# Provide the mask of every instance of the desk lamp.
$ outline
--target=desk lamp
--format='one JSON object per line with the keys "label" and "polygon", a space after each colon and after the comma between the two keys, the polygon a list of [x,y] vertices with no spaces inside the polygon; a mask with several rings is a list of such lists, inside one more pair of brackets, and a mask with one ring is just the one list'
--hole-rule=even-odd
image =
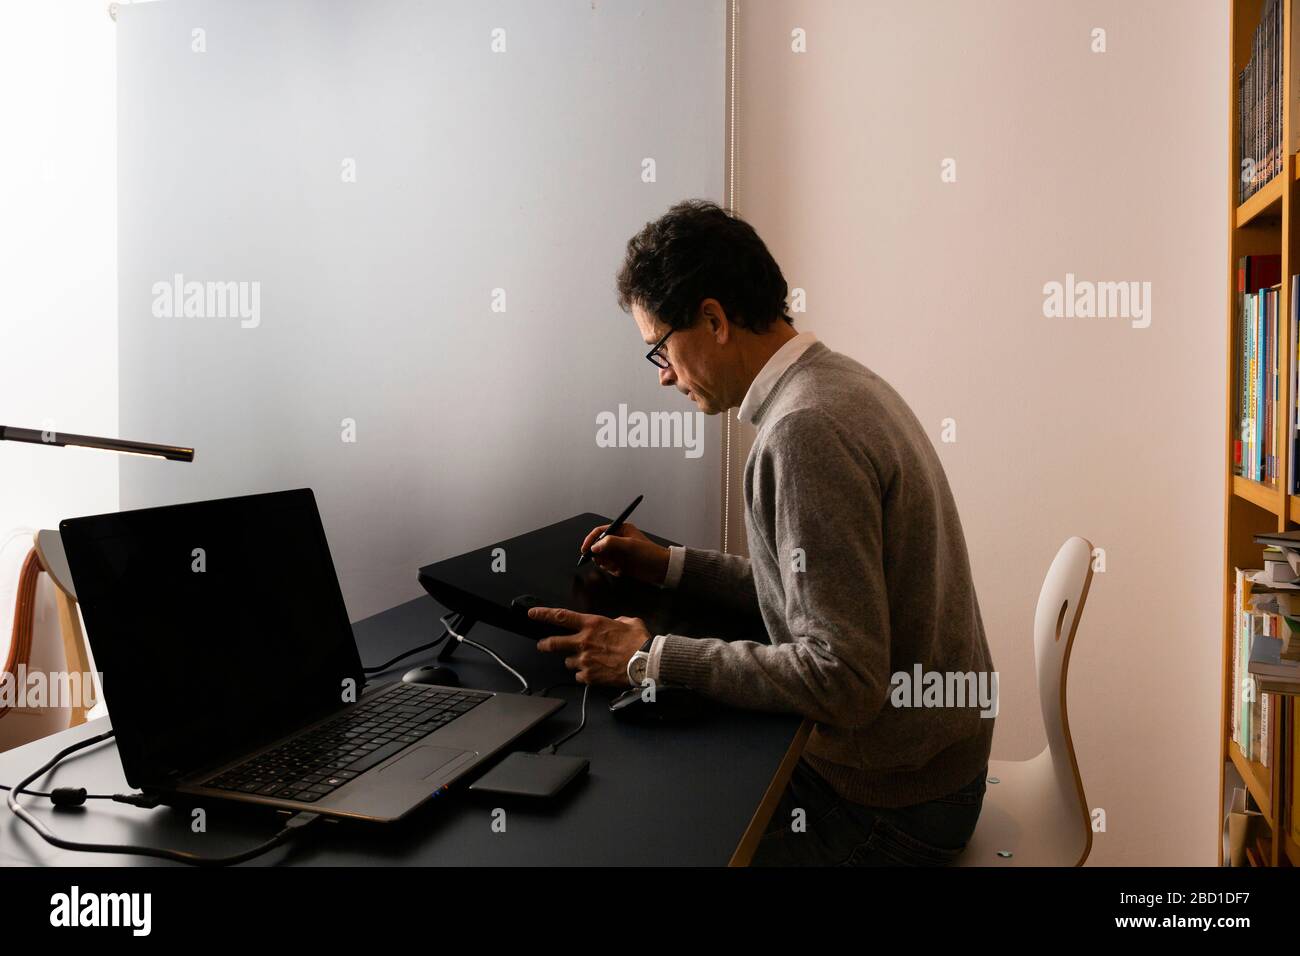
{"label": "desk lamp", "polygon": [[14,441],[45,445],[84,447],[160,458],[177,461],[193,462],[194,450],[190,448],[58,432],[0,425],[0,441]]}

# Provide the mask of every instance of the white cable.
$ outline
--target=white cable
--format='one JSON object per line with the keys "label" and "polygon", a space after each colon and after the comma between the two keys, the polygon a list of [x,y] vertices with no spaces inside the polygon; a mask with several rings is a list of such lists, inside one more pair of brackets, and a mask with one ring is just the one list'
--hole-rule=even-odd
{"label": "white cable", "polygon": [[525,678],[489,648],[465,637],[454,630],[447,620],[453,614],[449,614],[442,617],[440,621],[448,633],[460,643],[469,645],[476,648],[492,657],[498,664],[520,681],[525,694],[530,693],[530,687]]}
{"label": "white cable", "polygon": [[736,136],[735,117],[736,107],[735,84],[736,60],[736,22],[738,15],[737,0],[732,0],[731,7],[730,84],[729,124],[730,128],[729,151],[730,155],[729,168],[729,208],[734,214],[736,207],[735,182],[735,148]]}
{"label": "white cable", "polygon": [[[730,87],[729,118],[728,208],[734,216],[736,209],[735,169],[736,128],[735,118],[736,106],[735,77],[736,67],[736,22],[738,14],[738,0],[731,1]],[[729,552],[729,522],[731,475],[731,442],[732,424],[729,410],[724,410],[725,454],[724,479],[724,506],[722,548],[724,553]]]}

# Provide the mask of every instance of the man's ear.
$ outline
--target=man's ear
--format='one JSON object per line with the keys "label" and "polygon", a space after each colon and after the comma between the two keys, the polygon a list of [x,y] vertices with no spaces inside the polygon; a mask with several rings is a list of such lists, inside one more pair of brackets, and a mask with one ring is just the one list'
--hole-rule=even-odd
{"label": "man's ear", "polygon": [[700,308],[700,318],[707,323],[707,327],[718,345],[727,345],[732,329],[731,323],[720,303],[715,299],[709,298],[702,302]]}

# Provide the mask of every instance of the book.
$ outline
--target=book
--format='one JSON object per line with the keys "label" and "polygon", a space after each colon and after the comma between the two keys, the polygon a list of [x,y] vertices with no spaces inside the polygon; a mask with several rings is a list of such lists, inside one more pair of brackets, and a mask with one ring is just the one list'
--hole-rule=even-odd
{"label": "book", "polygon": [[1279,654],[1280,660],[1300,664],[1300,620],[1285,614],[1283,619],[1286,626],[1281,638],[1281,648]]}
{"label": "book", "polygon": [[1287,151],[1283,145],[1282,78],[1284,12],[1281,0],[1266,0],[1259,23],[1252,34],[1250,57],[1246,66],[1237,76],[1238,151],[1241,174],[1238,200],[1243,202],[1282,171]]}
{"label": "book", "polygon": [[1300,304],[1296,301],[1300,293],[1300,275],[1293,275],[1291,279],[1290,352],[1291,370],[1290,370],[1292,405],[1288,415],[1290,432],[1289,452],[1291,465],[1292,487],[1291,494],[1300,494],[1300,474],[1297,474],[1297,467],[1300,463],[1300,362],[1297,362],[1297,349],[1300,345]]}
{"label": "book", "polygon": [[[1293,769],[1292,780],[1290,788],[1291,800],[1290,815],[1292,839],[1300,844],[1300,787],[1295,786],[1296,780],[1300,773]],[[1300,768],[1300,707],[1292,706],[1291,749],[1291,768]]]}
{"label": "book", "polygon": [[1276,547],[1283,550],[1292,549],[1300,551],[1300,529],[1282,532],[1267,532],[1256,534],[1253,538],[1254,542],[1269,547]]}
{"label": "book", "polygon": [[1280,256],[1251,256],[1242,258],[1238,267],[1238,284],[1241,315],[1239,322],[1235,319],[1240,360],[1236,386],[1241,408],[1239,434],[1234,436],[1232,450],[1234,473],[1255,481],[1273,484],[1281,474],[1281,458],[1278,453],[1277,398],[1279,392],[1278,345],[1280,286],[1275,285],[1251,291],[1253,283],[1275,277],[1280,269]]}
{"label": "book", "polygon": [[1241,734],[1241,680],[1239,671],[1240,657],[1239,652],[1244,610],[1243,602],[1249,586],[1244,571],[1240,568],[1235,568],[1234,609],[1232,629],[1232,642],[1233,652],[1231,672],[1231,700],[1230,729],[1232,741],[1240,746]]}
{"label": "book", "polygon": [[1300,662],[1287,660],[1281,657],[1283,641],[1277,637],[1260,634],[1254,637],[1251,643],[1247,672],[1256,677],[1267,679],[1271,686],[1282,686],[1290,689],[1285,692],[1293,695],[1300,694]]}
{"label": "book", "polygon": [[1288,692],[1289,682],[1286,677],[1291,671],[1269,669],[1272,651],[1281,643],[1280,634],[1285,628],[1283,611],[1291,608],[1293,586],[1285,586],[1279,590],[1262,583],[1264,570],[1235,568],[1233,634],[1231,738],[1247,759],[1269,766],[1271,762],[1271,697],[1273,693]]}
{"label": "book", "polygon": [[1287,585],[1295,585],[1300,578],[1293,570],[1289,561],[1283,558],[1279,561],[1266,561],[1264,570],[1263,583],[1276,586]]}

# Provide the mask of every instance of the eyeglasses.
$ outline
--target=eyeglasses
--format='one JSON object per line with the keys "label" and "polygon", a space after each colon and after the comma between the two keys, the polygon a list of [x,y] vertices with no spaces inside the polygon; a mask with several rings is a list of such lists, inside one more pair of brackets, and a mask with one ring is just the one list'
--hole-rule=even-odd
{"label": "eyeglasses", "polygon": [[667,340],[673,333],[676,329],[670,329],[654,346],[646,355],[646,359],[660,369],[668,369],[672,365],[663,352]]}

